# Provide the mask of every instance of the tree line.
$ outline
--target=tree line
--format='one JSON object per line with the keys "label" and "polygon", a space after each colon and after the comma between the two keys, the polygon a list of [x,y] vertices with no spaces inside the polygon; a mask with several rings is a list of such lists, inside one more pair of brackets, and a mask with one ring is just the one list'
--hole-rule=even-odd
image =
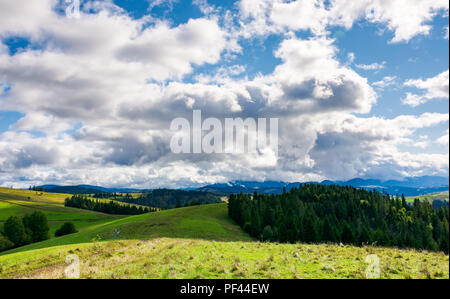
{"label": "tree line", "polygon": [[137,206],[133,205],[122,204],[112,201],[106,201],[94,200],[90,199],[86,196],[82,195],[74,195],[70,198],[65,198],[65,207],[71,207],[95,211],[104,213],[108,214],[129,215],[137,215],[157,211],[157,209],[148,207]]}
{"label": "tree line", "polygon": [[97,192],[92,195],[93,198],[105,199],[109,199],[122,201],[124,202],[128,201],[132,199],[132,195],[128,193],[124,194],[125,193],[109,192]]}
{"label": "tree line", "polygon": [[[42,212],[36,211],[30,214],[26,214],[22,217],[14,216],[9,217],[5,222],[2,229],[0,231],[0,252],[29,244],[46,240],[50,238],[48,221],[46,215]],[[65,222],[55,233],[55,237],[57,237],[69,234],[76,233],[77,231],[74,224],[70,222]]]}
{"label": "tree line", "polygon": [[204,191],[188,190],[155,189],[149,192],[146,192],[135,198],[131,196],[127,196],[117,197],[117,200],[123,202],[136,204],[163,209],[169,209],[197,205],[218,203],[222,202],[219,196],[213,193]]}
{"label": "tree line", "polygon": [[43,187],[35,186],[30,186],[28,190],[33,191],[38,191],[43,192],[45,191]]}
{"label": "tree line", "polygon": [[435,208],[428,202],[416,199],[412,205],[407,204],[405,197],[393,196],[375,191],[369,191],[347,186],[330,186],[315,184],[302,184],[297,188],[293,188],[288,192],[284,189],[282,194],[276,195],[246,194],[230,195],[228,206],[229,216],[237,222],[246,232],[263,241],[274,241],[286,243],[303,242],[311,243],[328,242],[351,244],[358,245],[371,244],[404,248],[410,248],[449,252],[449,206],[442,206]]}
{"label": "tree line", "polygon": [[38,210],[30,214],[27,214],[22,217],[14,216],[9,217],[4,223],[2,231],[0,233],[0,251],[2,251],[21,246],[45,240],[49,238],[49,227],[46,215]]}

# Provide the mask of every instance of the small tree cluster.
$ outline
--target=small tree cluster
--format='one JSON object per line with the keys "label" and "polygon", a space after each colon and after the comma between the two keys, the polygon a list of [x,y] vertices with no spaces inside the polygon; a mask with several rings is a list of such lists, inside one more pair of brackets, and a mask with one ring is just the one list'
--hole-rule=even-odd
{"label": "small tree cluster", "polygon": [[55,232],[55,237],[58,237],[70,234],[76,233],[78,232],[75,227],[75,225],[71,222],[66,222],[57,230]]}
{"label": "small tree cluster", "polygon": [[43,187],[34,186],[30,186],[29,189],[31,191],[38,191],[42,192],[45,191]]}
{"label": "small tree cluster", "polygon": [[9,248],[22,246],[28,244],[45,240],[49,238],[49,228],[46,215],[40,211],[36,211],[31,214],[27,214],[23,217],[13,216],[9,217],[5,222],[3,226],[3,236],[0,236],[0,251],[9,249]]}

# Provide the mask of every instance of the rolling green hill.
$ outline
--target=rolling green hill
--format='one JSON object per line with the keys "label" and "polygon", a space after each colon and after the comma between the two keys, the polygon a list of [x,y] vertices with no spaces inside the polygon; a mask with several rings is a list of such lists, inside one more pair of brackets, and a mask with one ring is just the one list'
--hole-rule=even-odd
{"label": "rolling green hill", "polygon": [[[0,278],[64,278],[65,260],[67,255],[74,254],[79,256],[81,264],[81,278],[364,278],[367,266],[366,259],[368,255],[375,254],[380,256],[381,278],[449,278],[449,258],[445,254],[411,250],[401,250],[388,248],[343,246],[327,244],[282,244],[257,242],[241,230],[227,215],[227,205],[224,203],[189,207],[109,220],[87,226],[78,233],[28,245],[0,254]],[[6,213],[1,207],[0,213]],[[68,209],[60,206],[62,210]],[[70,213],[75,213],[71,208]]]}
{"label": "rolling green hill", "polygon": [[123,216],[111,215],[90,211],[64,207],[64,199],[72,195],[31,191],[5,188],[0,188],[0,228],[9,216],[22,216],[28,213],[31,213],[37,210],[46,214],[50,228],[50,235],[53,236],[55,231],[65,222],[73,222],[78,230],[81,231],[89,227],[108,222],[117,219],[123,218]]}
{"label": "rolling green hill", "polygon": [[164,238],[158,238],[150,240],[127,240],[78,244],[55,247],[0,256],[0,278],[64,278],[65,260],[68,255],[74,254],[79,255],[81,278],[239,278],[287,278],[291,279],[318,278],[366,278],[365,271],[369,265],[366,261],[367,256],[375,254],[380,257],[380,278],[449,278],[448,266],[450,260],[443,253],[435,253],[382,248],[341,246],[337,245],[278,244],[251,242],[221,242],[201,240]]}
{"label": "rolling green hill", "polygon": [[249,241],[253,240],[228,218],[226,204],[215,204],[167,210],[153,213],[127,217],[92,226],[78,233],[31,244],[1,253],[0,255],[30,250],[70,244],[88,243],[94,240],[103,241],[120,239],[121,240],[128,240],[132,239],[147,240],[160,237],[198,239],[222,241]]}

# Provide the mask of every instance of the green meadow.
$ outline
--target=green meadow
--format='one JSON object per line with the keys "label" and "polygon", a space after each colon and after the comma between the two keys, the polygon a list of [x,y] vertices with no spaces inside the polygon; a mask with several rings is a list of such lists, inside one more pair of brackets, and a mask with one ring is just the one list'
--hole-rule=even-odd
{"label": "green meadow", "polygon": [[438,200],[449,201],[449,193],[448,191],[444,191],[446,192],[442,192],[429,194],[424,195],[407,197],[406,200],[407,202],[412,203],[417,198],[422,201],[428,201],[433,202],[431,201]]}
{"label": "green meadow", "polygon": [[71,196],[67,194],[59,194],[4,188],[0,188],[0,227],[9,216],[22,216],[37,210],[46,214],[50,228],[50,235],[53,237],[55,231],[65,222],[73,222],[80,232],[89,227],[108,222],[112,220],[123,218],[123,216],[111,215],[85,210],[64,207],[64,199]]}
{"label": "green meadow", "polygon": [[367,246],[359,247],[334,244],[283,244],[258,242],[245,233],[227,216],[227,203],[187,207],[128,217],[116,216],[63,207],[63,200],[67,195],[46,194],[38,195],[34,192],[1,188],[0,193],[0,220],[4,220],[9,215],[23,214],[38,209],[46,213],[53,229],[64,221],[73,221],[79,229],[78,233],[20,247],[0,254],[0,278],[65,278],[66,259],[67,255],[76,254],[80,259],[81,278],[295,278],[365,278],[366,269],[369,265],[366,261],[367,256],[375,254],[380,258],[380,278],[449,278],[449,257],[442,253]]}
{"label": "green meadow", "polygon": [[366,278],[366,270],[369,265],[366,261],[367,256],[375,254],[380,257],[380,278],[408,279],[449,278],[448,266],[449,257],[442,253],[437,253],[370,247],[358,247],[327,244],[281,244],[240,241],[220,241],[195,239],[156,238],[147,240],[134,240],[96,241],[20,252],[0,256],[0,278],[64,278],[65,260],[68,255],[75,254],[80,258],[80,278],[184,278],[188,279],[225,278],[229,279],[272,278],[308,279],[313,278],[340,278],[359,279]]}

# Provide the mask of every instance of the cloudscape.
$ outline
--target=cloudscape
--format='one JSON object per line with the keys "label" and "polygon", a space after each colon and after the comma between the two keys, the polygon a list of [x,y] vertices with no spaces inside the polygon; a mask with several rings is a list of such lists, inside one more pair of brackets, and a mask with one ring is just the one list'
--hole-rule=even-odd
{"label": "cloudscape", "polygon": [[[448,176],[449,168],[449,5],[448,1],[400,0],[391,1],[371,0],[352,1],[346,0],[315,1],[253,0],[223,1],[214,0],[126,1],[80,1],[80,11],[67,16],[65,0],[0,0],[0,185],[19,187],[47,184],[71,185],[82,184],[132,188],[191,187],[237,180],[299,182],[359,178],[398,179],[405,177],[432,175]],[[278,119],[279,132],[277,154],[269,148],[260,149],[255,153],[174,153],[169,145],[174,134],[170,123],[177,118],[193,119],[193,110],[200,110],[203,118],[268,118]]]}

